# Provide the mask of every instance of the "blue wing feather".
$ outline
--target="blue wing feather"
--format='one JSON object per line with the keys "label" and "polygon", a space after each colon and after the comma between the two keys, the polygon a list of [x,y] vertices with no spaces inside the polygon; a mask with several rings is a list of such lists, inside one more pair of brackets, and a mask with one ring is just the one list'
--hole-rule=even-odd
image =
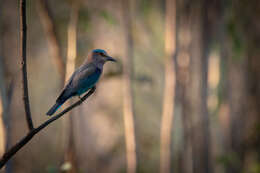
{"label": "blue wing feather", "polygon": [[57,100],[57,102],[62,103],[63,103],[68,99],[73,96],[82,94],[94,86],[100,77],[102,72],[102,70],[97,67],[92,63],[89,63],[89,64],[82,66],[73,73],[73,74],[67,83],[67,84],[64,89],[60,95]]}
{"label": "blue wing feather", "polygon": [[96,68],[95,72],[89,75],[85,78],[84,78],[80,81],[79,82],[79,86],[77,92],[78,95],[80,95],[85,92],[91,88],[95,86],[95,85],[99,79],[102,72],[99,68]]}

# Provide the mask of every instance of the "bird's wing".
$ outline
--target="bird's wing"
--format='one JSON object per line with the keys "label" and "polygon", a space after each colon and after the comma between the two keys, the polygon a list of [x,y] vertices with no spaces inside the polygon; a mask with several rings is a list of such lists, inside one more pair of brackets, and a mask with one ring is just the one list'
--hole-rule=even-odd
{"label": "bird's wing", "polygon": [[67,99],[76,94],[78,86],[79,86],[79,82],[84,78],[85,78],[90,75],[94,73],[96,69],[96,66],[93,64],[91,63],[84,66],[79,67],[72,75],[68,81],[67,80],[66,84],[63,89],[61,93],[57,99],[58,102],[62,102]]}
{"label": "bird's wing", "polygon": [[88,77],[92,75],[96,72],[97,68],[93,63],[89,63],[89,64],[82,66],[74,73],[72,78],[71,81],[70,87],[75,88],[75,89],[82,84],[81,83],[81,82],[88,78]]}

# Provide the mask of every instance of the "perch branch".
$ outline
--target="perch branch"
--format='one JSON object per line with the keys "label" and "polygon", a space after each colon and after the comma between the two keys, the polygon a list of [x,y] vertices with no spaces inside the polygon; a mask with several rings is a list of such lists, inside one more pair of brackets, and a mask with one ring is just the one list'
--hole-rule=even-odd
{"label": "perch branch", "polygon": [[20,41],[20,46],[21,62],[22,74],[23,92],[23,100],[26,118],[28,127],[30,131],[34,129],[32,120],[31,115],[29,100],[28,91],[27,73],[26,64],[26,51],[27,33],[26,14],[26,0],[20,0]]}
{"label": "perch branch", "polygon": [[81,99],[58,114],[49,119],[37,127],[32,130],[12,147],[3,155],[0,161],[0,169],[5,165],[7,161],[13,157],[16,153],[18,151],[26,145],[34,136],[35,135],[51,123],[56,120],[63,116],[66,113],[70,111],[74,108],[78,106],[83,102],[91,95],[93,94],[96,88],[97,87],[93,87],[92,89],[88,91],[88,93],[84,95]]}
{"label": "perch branch", "polygon": [[26,66],[26,0],[20,0],[20,18],[21,22],[20,29],[21,50],[20,48],[21,58],[22,71],[23,77],[22,75],[23,83],[23,98],[26,116],[27,124],[28,124],[29,132],[20,140],[3,155],[0,161],[0,169],[3,168],[6,163],[21,149],[38,133],[43,129],[56,120],[63,116],[63,115],[82,103],[84,101],[91,95],[93,94],[96,88],[96,87],[91,88],[81,99],[72,105],[68,107],[60,113],[54,116],[43,123],[36,128],[33,127],[33,122],[32,122],[30,109],[28,93],[27,73]]}

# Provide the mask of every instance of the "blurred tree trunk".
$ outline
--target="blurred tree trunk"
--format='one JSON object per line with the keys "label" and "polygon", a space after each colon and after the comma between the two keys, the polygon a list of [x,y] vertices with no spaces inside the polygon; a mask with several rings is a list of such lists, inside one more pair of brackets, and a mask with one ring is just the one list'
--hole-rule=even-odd
{"label": "blurred tree trunk", "polygon": [[[11,139],[11,132],[12,132],[10,127],[11,121],[9,111],[10,113],[10,106],[13,93],[13,82],[10,83],[8,91],[5,87],[6,83],[4,77],[4,72],[2,64],[3,61],[2,60],[0,56],[0,124],[0,136],[1,140],[0,149],[0,156],[2,156],[4,154],[5,150],[9,148],[11,144],[10,145]],[[10,173],[13,172],[12,169],[12,161],[8,161],[5,167],[5,171],[6,173]]]}
{"label": "blurred tree trunk", "polygon": [[[66,80],[67,82],[75,69],[76,59],[77,54],[76,53],[77,46],[76,42],[77,38],[77,28],[79,1],[72,2],[72,5],[68,30],[68,41],[67,54],[66,69],[64,63],[62,59],[61,51],[61,47],[57,37],[57,35],[53,17],[48,5],[47,1],[43,0],[38,0],[37,6],[39,10],[39,14],[47,36],[50,49],[52,53],[53,58],[59,73],[61,77],[62,84],[65,84]],[[63,120],[64,124],[64,130],[66,131],[65,144],[65,150],[64,163],[62,167],[63,171],[68,172],[77,172],[76,149],[74,139],[75,141],[74,134],[74,123],[73,116],[69,115],[69,120],[65,119]]]}
{"label": "blurred tree trunk", "polygon": [[134,115],[133,96],[132,82],[133,76],[133,43],[132,24],[131,1],[126,0],[122,0],[122,5],[123,17],[124,27],[126,46],[126,54],[123,61],[123,111],[124,115],[125,135],[126,146],[127,172],[130,173],[136,173],[137,163],[136,140],[135,131]]}
{"label": "blurred tree trunk", "polygon": [[249,172],[256,169],[256,172],[260,171],[254,167],[259,166],[260,162],[260,152],[259,148],[260,142],[260,132],[259,128],[260,120],[260,81],[259,83],[260,75],[260,59],[259,55],[260,53],[259,49],[260,37],[260,27],[257,25],[260,15],[259,11],[260,5],[259,1],[253,1],[249,3],[244,0],[241,1],[235,1],[233,6],[230,6],[227,10],[233,14],[229,16],[228,25],[228,36],[231,52],[227,62],[228,66],[228,76],[229,80],[228,87],[229,96],[228,99],[229,103],[231,120],[230,123],[231,130],[230,135],[230,155],[232,156],[228,165],[227,172],[235,173],[244,172]]}
{"label": "blurred tree trunk", "polygon": [[[70,77],[75,70],[76,61],[77,53],[77,27],[78,19],[79,1],[73,1],[72,4],[68,29],[68,41],[67,54],[66,69],[66,73],[65,80],[68,81]],[[67,145],[65,150],[65,162],[63,166],[65,166],[67,164],[71,166],[72,167],[68,170],[65,169],[65,172],[75,173],[78,172],[77,160],[76,153],[76,148],[74,140],[75,140],[74,133],[74,127],[75,129],[74,122],[75,124],[74,119],[72,115],[70,115],[74,112],[71,112],[69,116],[69,120],[65,121],[68,125],[66,126],[67,130],[65,129],[67,132],[68,136],[66,144]]]}
{"label": "blurred tree trunk", "polygon": [[165,79],[163,109],[161,127],[160,162],[160,173],[171,173],[171,135],[173,119],[174,109],[175,87],[175,79],[174,60],[176,48],[176,0],[166,0],[166,4],[165,39]]}
{"label": "blurred tree trunk", "polygon": [[[2,54],[2,49],[1,45],[2,43],[0,41],[0,155],[1,157],[4,153],[6,149],[7,137],[10,134],[8,130],[9,118],[9,117],[7,114],[7,104],[6,85],[4,74],[4,68]],[[0,30],[0,36],[2,36],[2,32]]]}
{"label": "blurred tree trunk", "polygon": [[[244,143],[244,139],[246,123],[245,124],[246,118],[246,106],[248,101],[246,97],[246,89],[247,85],[246,74],[246,65],[247,61],[245,55],[238,54],[233,48],[234,39],[236,39],[234,35],[235,31],[230,31],[229,32],[227,28],[224,33],[225,42],[222,48],[226,56],[225,62],[227,66],[227,99],[229,110],[229,133],[227,143],[227,153],[224,154],[224,157],[229,158],[227,163],[226,172],[231,173],[238,173],[243,172],[245,153]],[[236,13],[232,7],[228,7],[224,13],[225,14],[231,12],[233,16]],[[234,23],[229,23],[231,19],[226,19],[227,24],[226,28],[229,25],[233,27],[239,27]]]}
{"label": "blurred tree trunk", "polygon": [[[260,6],[260,2],[256,0],[252,1],[249,5],[248,2],[244,0],[242,6],[241,4],[241,9],[244,9],[244,4],[248,4],[245,9],[245,14],[246,18],[244,20],[243,27],[243,31],[247,37],[246,40],[247,45],[246,54],[248,56],[248,60],[246,68],[247,69],[246,73],[247,75],[246,82],[248,83],[247,90],[246,101],[247,99],[247,109],[248,113],[245,118],[247,120],[246,129],[249,136],[245,136],[248,153],[247,154],[247,161],[251,157],[255,157],[255,163],[252,164],[251,167],[255,168],[255,165],[260,165],[260,106],[260,52],[259,48],[260,42],[260,28],[259,23],[260,11],[259,13]],[[249,25],[246,24],[249,20]]]}
{"label": "blurred tree trunk", "polygon": [[[0,155],[1,157],[5,150],[9,148],[10,148],[11,142],[11,133],[12,131],[10,127],[11,123],[10,113],[10,109],[13,93],[14,86],[13,81],[10,84],[8,90],[5,87],[6,84],[3,70],[2,61],[1,56],[0,59],[0,124],[1,122],[0,129],[0,135],[1,141],[0,148]],[[12,169],[12,160],[8,161],[5,167],[5,171],[6,173],[10,173],[13,172]]]}
{"label": "blurred tree trunk", "polygon": [[234,59],[232,54],[227,58],[228,70],[228,100],[230,111],[230,142],[229,154],[232,158],[229,163],[228,172],[233,173],[238,173],[242,171],[243,165],[244,155],[243,140],[245,125],[245,108],[246,100],[246,96],[245,65],[245,58],[238,60]]}
{"label": "blurred tree trunk", "polygon": [[51,56],[55,64],[60,76],[61,80],[61,86],[63,86],[65,81],[65,64],[63,61],[62,57],[61,46],[58,40],[56,28],[54,22],[53,16],[49,6],[47,0],[37,0],[36,2],[39,15],[47,38],[48,44],[52,54]]}
{"label": "blurred tree trunk", "polygon": [[222,144],[222,149],[224,153],[228,153],[229,148],[230,136],[230,125],[229,127],[230,122],[230,118],[228,102],[228,76],[227,78],[228,74],[227,72],[228,68],[227,60],[230,55],[230,44],[228,44],[228,41],[226,29],[226,19],[225,0],[221,0],[220,2],[219,0],[219,8],[220,6],[218,13],[219,18],[218,27],[219,31],[218,38],[215,39],[217,40],[220,47],[220,75],[219,90],[219,94],[218,98],[220,103],[219,107],[219,111],[220,127],[222,133],[223,133],[222,140],[223,146]]}
{"label": "blurred tree trunk", "polygon": [[[76,36],[77,14],[77,7],[73,4],[71,11],[70,21],[68,28],[68,43],[67,62],[66,64],[63,62],[60,42],[59,42],[55,25],[53,16],[51,11],[47,0],[38,0],[36,6],[37,4],[38,11],[47,39],[50,51],[51,51],[51,56],[58,71],[60,76],[62,88],[73,72],[75,68],[76,54]],[[69,120],[63,118],[63,129],[65,135],[62,141],[63,141],[65,147],[63,160],[62,171],[67,172],[76,172],[76,163],[74,139],[74,135],[73,126],[74,122],[72,116],[68,116]],[[72,111],[70,114],[74,113]],[[65,103],[65,105],[69,105]]]}
{"label": "blurred tree trunk", "polygon": [[[260,41],[260,28],[259,28],[254,30],[257,32],[255,32],[253,37],[251,37],[249,43],[250,47],[247,51],[248,61],[246,69],[247,69],[247,91],[246,99],[247,103],[247,112],[248,112],[245,117],[243,117],[246,122],[246,133],[250,135],[244,136],[244,140],[246,141],[245,147],[246,146],[247,151],[245,160],[248,160],[254,157],[255,161],[249,165],[251,169],[255,167],[255,165],[260,165],[260,109],[260,57],[260,53],[258,45],[259,45]],[[259,12],[255,17],[255,23],[259,20],[256,18],[260,16]],[[251,26],[252,32],[254,26]],[[245,172],[249,170],[248,167],[245,171]]]}
{"label": "blurred tree trunk", "polygon": [[192,166],[193,161],[192,150],[192,134],[193,134],[191,126],[192,119],[189,101],[189,97],[188,93],[190,88],[189,89],[190,77],[190,68],[191,54],[190,50],[191,44],[191,14],[189,5],[191,1],[187,1],[177,0],[177,21],[176,26],[177,24],[177,46],[176,69],[176,84],[178,91],[179,102],[181,110],[181,117],[183,133],[182,142],[183,143],[178,160],[179,160],[180,164],[179,165],[178,172],[189,173],[193,173]]}
{"label": "blurred tree trunk", "polygon": [[[5,131],[3,119],[3,114],[4,116],[3,109],[4,109],[2,97],[0,97],[0,117],[1,115],[0,120],[0,155],[1,157],[4,153],[5,149]],[[0,82],[2,82],[1,80]]]}
{"label": "blurred tree trunk", "polygon": [[191,50],[190,72],[190,76],[188,96],[188,103],[190,107],[188,115],[191,116],[192,126],[191,124],[192,132],[192,139],[193,165],[193,169],[194,173],[205,173],[212,172],[210,160],[210,142],[209,121],[207,105],[208,79],[208,62],[210,39],[210,34],[208,18],[208,10],[209,4],[208,0],[201,0],[200,3],[196,2],[192,3],[190,8],[191,12]]}
{"label": "blurred tree trunk", "polygon": [[[4,144],[4,150],[8,149],[11,145],[11,141],[13,136],[11,124],[12,118],[10,112],[12,108],[11,107],[12,96],[14,89],[14,79],[18,68],[17,55],[18,55],[17,42],[18,35],[17,28],[19,28],[18,19],[18,14],[19,10],[14,12],[10,13],[10,8],[17,9],[17,2],[9,0],[5,2],[1,1],[0,12],[0,67],[0,102],[2,110],[0,112],[0,118],[3,123],[1,130],[3,130],[1,135],[1,143]],[[9,173],[13,172],[13,160],[10,160],[5,166],[5,173]],[[9,20],[3,20],[7,18]]]}
{"label": "blurred tree trunk", "polygon": [[[7,100],[6,93],[6,88],[5,84],[6,84],[4,76],[4,69],[2,47],[2,39],[0,42],[0,155],[1,157],[5,150],[5,138],[4,123],[4,119],[6,119],[7,118],[5,113]],[[2,6],[0,6],[0,36],[1,38],[3,33],[2,16]]]}

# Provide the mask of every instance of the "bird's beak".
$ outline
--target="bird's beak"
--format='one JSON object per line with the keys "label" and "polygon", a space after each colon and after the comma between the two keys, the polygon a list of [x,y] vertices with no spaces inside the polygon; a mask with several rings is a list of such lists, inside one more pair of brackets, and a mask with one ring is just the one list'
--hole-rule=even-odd
{"label": "bird's beak", "polygon": [[107,57],[107,61],[111,61],[115,62],[117,61],[113,58],[109,56],[105,56]]}

